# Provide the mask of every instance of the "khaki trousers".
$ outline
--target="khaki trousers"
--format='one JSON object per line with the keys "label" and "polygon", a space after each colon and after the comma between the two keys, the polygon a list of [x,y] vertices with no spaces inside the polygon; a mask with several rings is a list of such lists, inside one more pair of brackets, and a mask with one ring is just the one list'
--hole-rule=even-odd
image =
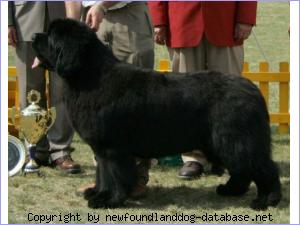
{"label": "khaki trousers", "polygon": [[[50,106],[54,106],[56,109],[56,119],[53,125],[48,132],[47,137],[43,138],[37,145],[37,151],[42,153],[50,151],[52,160],[54,160],[68,154],[68,149],[71,144],[74,132],[66,112],[65,106],[62,101],[62,91],[64,90],[62,81],[57,75],[51,74],[49,75],[50,82]],[[21,110],[27,106],[27,93],[33,89],[39,91],[41,95],[41,100],[39,103],[40,107],[45,108],[47,107],[45,92],[46,83],[45,76],[45,70],[41,68],[32,69],[31,66],[34,60],[35,54],[31,46],[31,42],[18,42],[16,49],[16,66],[18,75],[20,99],[20,104]]]}
{"label": "khaki trousers", "polygon": [[[114,55],[121,61],[125,62],[144,68],[154,69],[154,51],[153,28],[148,8],[144,2],[132,2],[127,5],[119,9],[109,10],[106,14],[100,25],[100,27],[97,33],[98,38],[107,46],[111,49]],[[138,166],[138,177],[144,176],[142,168],[148,168],[149,164],[149,160],[147,159],[136,158],[136,162]],[[89,7],[86,7],[83,11],[82,19],[85,20]]]}
{"label": "khaki trousers", "polygon": [[145,68],[149,68],[153,69],[154,63],[154,53],[153,30],[150,16],[146,4],[142,2],[132,2],[122,8],[108,11],[100,25],[99,31],[97,33],[100,40],[109,47],[110,47],[113,53],[119,60]]}
{"label": "khaki trousers", "polygon": [[[197,47],[189,48],[179,48],[169,49],[170,57],[172,61],[172,70],[175,72],[183,72],[181,73],[190,72],[204,70],[213,70],[236,75],[238,76],[241,75],[243,66],[244,58],[244,53],[243,46],[227,47],[218,47],[211,44],[204,38],[201,42]],[[182,158],[184,162],[191,161],[196,161],[202,164],[206,164],[206,160],[202,152],[198,150],[195,150],[192,152],[182,154]]]}

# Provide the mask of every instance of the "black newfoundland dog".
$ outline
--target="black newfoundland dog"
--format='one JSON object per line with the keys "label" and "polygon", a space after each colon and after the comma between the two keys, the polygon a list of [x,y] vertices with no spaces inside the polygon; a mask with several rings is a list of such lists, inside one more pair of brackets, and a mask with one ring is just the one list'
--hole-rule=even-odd
{"label": "black newfoundland dog", "polygon": [[264,99],[256,86],[250,81],[242,77],[227,75],[218,72],[206,71],[184,74],[161,72],[141,68],[119,61],[106,46],[101,43],[94,32],[84,24],[70,19],[61,19],[53,21],[47,33],[36,34],[32,45],[43,67],[57,72],[67,85],[64,97],[69,115],[75,129],[84,141],[91,146],[98,162],[96,174],[96,187],[87,190],[84,194],[90,208],[119,207],[125,201],[136,182],[136,170],[135,157],[149,158],[158,157],[201,149],[210,161],[221,164],[228,169],[230,177],[227,183],[217,187],[217,194],[225,196],[236,196],[245,194],[251,182],[255,182],[257,189],[257,196],[250,206],[255,209],[265,209],[269,206],[277,205],[281,198],[281,191],[278,170],[271,158],[271,142],[268,111]]}

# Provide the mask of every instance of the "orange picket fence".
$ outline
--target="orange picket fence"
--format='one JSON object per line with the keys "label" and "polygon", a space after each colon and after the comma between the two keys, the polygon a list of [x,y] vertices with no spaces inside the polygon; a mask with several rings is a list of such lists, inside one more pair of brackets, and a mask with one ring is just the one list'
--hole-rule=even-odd
{"label": "orange picket fence", "polygon": [[[15,67],[8,67],[8,127],[9,133],[15,136],[18,136],[18,132],[15,128],[13,124],[12,115],[12,107],[16,107],[17,109],[20,107],[19,102],[19,92],[18,79],[16,69]],[[46,78],[46,84],[45,91],[47,98],[47,103],[51,102],[50,101],[49,90],[49,77],[48,73],[45,74]],[[15,120],[17,124],[19,120],[18,115],[15,115]]]}
{"label": "orange picket fence", "polygon": [[[279,71],[275,72],[269,70],[269,64],[266,62],[262,62],[259,64],[259,68],[258,72],[251,72],[249,69],[249,64],[247,63],[244,64],[243,75],[254,82],[258,82],[259,89],[260,89],[266,101],[267,105],[269,105],[270,93],[269,89],[271,83],[276,83],[279,85],[278,100],[279,101],[278,105],[279,107],[277,112],[270,112],[270,122],[273,123],[278,124],[278,133],[283,134],[289,133],[290,118],[289,107],[289,85],[290,79],[289,64],[286,62],[281,62],[279,65]],[[8,70],[9,79],[8,82],[8,110],[9,132],[16,135],[16,131],[12,125],[11,114],[12,116],[11,109],[14,106],[19,106],[19,102],[18,95],[19,97],[18,80],[17,75],[15,67],[9,67]],[[170,71],[170,60],[159,60],[158,71]]]}

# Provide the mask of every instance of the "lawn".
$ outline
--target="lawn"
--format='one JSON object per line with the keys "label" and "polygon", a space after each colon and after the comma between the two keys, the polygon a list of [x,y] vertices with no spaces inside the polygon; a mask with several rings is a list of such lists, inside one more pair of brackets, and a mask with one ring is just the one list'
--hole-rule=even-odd
{"label": "lawn", "polygon": [[[77,136],[75,139],[73,145],[76,149],[73,155],[75,160],[79,161],[83,165],[84,173],[80,175],[70,176],[62,175],[59,171],[47,168],[42,168],[42,172],[46,175],[45,179],[34,176],[25,177],[17,176],[9,179],[9,223],[28,223],[28,215],[35,214],[49,215],[53,214],[58,215],[60,214],[65,215],[78,213],[81,217],[81,221],[73,221],[70,223],[88,223],[88,214],[99,215],[100,219],[99,223],[114,222],[105,220],[107,215],[124,215],[128,213],[131,215],[148,215],[155,212],[159,215],[171,215],[183,213],[190,216],[194,214],[198,216],[217,213],[219,215],[224,215],[227,213],[231,215],[249,215],[252,220],[258,215],[272,215],[272,221],[267,220],[263,223],[289,223],[289,181],[289,135],[281,136],[273,135],[274,158],[278,163],[281,169],[281,177],[283,193],[283,199],[280,203],[277,208],[270,208],[264,212],[256,212],[248,207],[256,192],[254,185],[252,185],[249,192],[244,197],[228,198],[221,197],[215,194],[215,189],[218,184],[226,182],[229,176],[218,177],[207,174],[200,179],[192,181],[182,181],[176,177],[179,167],[157,166],[153,167],[150,174],[149,191],[146,197],[137,201],[130,200],[126,202],[125,207],[118,209],[100,209],[94,210],[87,208],[87,204],[81,197],[76,195],[76,190],[79,186],[93,181],[94,177],[94,169],[92,165],[92,153],[87,145],[81,142]],[[54,223],[60,223],[58,219],[54,219]],[[200,219],[196,223],[203,223]],[[143,223],[152,223],[145,220]],[[257,223],[251,220],[250,223]],[[264,221],[257,221],[258,224]],[[240,221],[237,223],[242,223],[245,221]],[[121,223],[117,221],[114,223]]]}
{"label": "lawn", "polygon": [[[273,155],[280,168],[283,193],[283,198],[277,208],[270,207],[267,211],[257,212],[250,209],[249,205],[256,193],[253,183],[249,192],[243,197],[226,198],[216,195],[215,189],[218,184],[227,182],[228,174],[221,177],[212,176],[208,172],[200,179],[189,181],[183,181],[177,178],[179,166],[156,165],[151,168],[148,194],[145,198],[138,200],[128,200],[123,208],[115,209],[102,209],[94,210],[87,208],[87,204],[81,197],[76,195],[76,190],[79,186],[94,181],[94,168],[92,162],[92,153],[87,145],[83,143],[76,134],[72,145],[76,149],[73,154],[73,158],[82,164],[84,171],[81,175],[65,175],[54,169],[46,168],[41,169],[45,175],[44,179],[36,176],[16,176],[9,179],[9,208],[9,223],[36,223],[40,221],[28,221],[32,219],[48,219],[52,216],[52,221],[45,220],[40,222],[62,223],[66,222],[75,223],[196,223],[226,223],[226,221],[203,221],[204,218],[209,219],[214,216],[214,219],[222,219],[227,213],[227,218],[245,217],[243,221],[229,221],[229,223],[289,223],[290,189],[290,160],[289,135],[278,135],[273,128]],[[289,39],[287,31],[289,24],[289,3],[259,3],[257,26],[254,29],[256,37],[268,60],[272,70],[277,70],[279,61],[289,61]],[[251,70],[257,70],[259,62],[264,60],[253,35],[245,44],[245,61],[250,62]],[[277,88],[274,84],[271,89],[271,110],[275,111],[278,104]],[[168,57],[166,49],[160,46],[156,46],[156,62],[160,59]],[[166,215],[173,216],[178,221],[162,221]],[[129,216],[126,221],[116,220],[117,215]],[[11,48],[10,50],[10,65],[14,65]],[[160,221],[151,221],[151,216],[160,218]],[[144,221],[138,221],[143,214]],[[184,221],[179,221],[184,214]],[[150,221],[145,221],[146,215]],[[200,217],[195,220],[195,216]]]}

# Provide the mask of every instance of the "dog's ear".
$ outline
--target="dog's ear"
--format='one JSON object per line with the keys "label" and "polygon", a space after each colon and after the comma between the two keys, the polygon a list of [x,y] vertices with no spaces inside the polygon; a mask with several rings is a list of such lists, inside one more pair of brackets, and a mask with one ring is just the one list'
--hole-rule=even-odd
{"label": "dog's ear", "polygon": [[63,77],[66,77],[71,75],[77,72],[78,73],[81,67],[81,62],[80,58],[81,56],[80,52],[77,47],[72,48],[72,46],[64,46],[59,52],[57,57],[56,64],[55,68],[57,73]]}

